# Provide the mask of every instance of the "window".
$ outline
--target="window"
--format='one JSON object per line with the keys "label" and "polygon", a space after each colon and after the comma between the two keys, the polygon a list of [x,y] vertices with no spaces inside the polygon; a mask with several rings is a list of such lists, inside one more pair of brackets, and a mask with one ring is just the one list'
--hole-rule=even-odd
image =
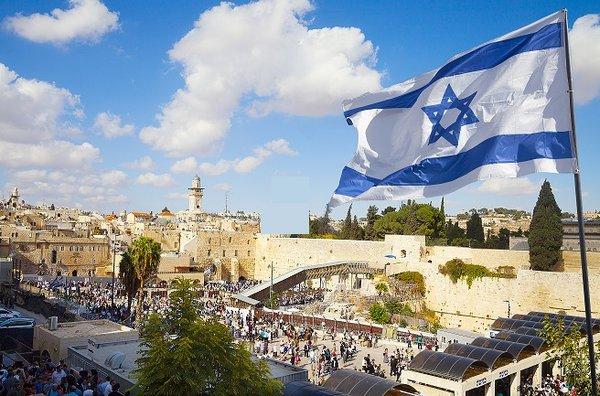
{"label": "window", "polygon": [[69,246],[69,251],[72,251],[73,249],[72,250],[73,246]]}
{"label": "window", "polygon": [[208,240],[208,244],[211,244],[211,239],[209,236]]}
{"label": "window", "polygon": [[225,257],[226,257],[226,250],[223,250],[222,252],[222,256]]}
{"label": "window", "polygon": [[211,249],[208,249],[207,252],[207,256],[210,257],[211,255]]}
{"label": "window", "polygon": [[247,242],[248,246],[250,244],[250,240],[248,240]]}
{"label": "window", "polygon": [[232,237],[230,235],[229,240],[230,245],[232,241]]}
{"label": "window", "polygon": [[237,248],[234,252],[234,256],[237,257],[238,256],[238,252]]}
{"label": "window", "polygon": [[61,251],[64,251],[64,245],[61,245],[60,248]]}

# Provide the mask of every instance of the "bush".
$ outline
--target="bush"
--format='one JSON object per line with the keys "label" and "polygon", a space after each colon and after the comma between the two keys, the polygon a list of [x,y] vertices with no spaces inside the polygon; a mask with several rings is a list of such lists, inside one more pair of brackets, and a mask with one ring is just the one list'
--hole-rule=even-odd
{"label": "bush", "polygon": [[442,266],[440,266],[439,271],[441,274],[449,276],[453,283],[457,283],[457,280],[464,279],[468,286],[471,287],[474,280],[483,277],[492,277],[499,276],[482,265],[468,264],[459,259],[452,259]]}
{"label": "bush", "polygon": [[413,314],[413,312],[409,305],[401,302],[397,299],[391,299],[384,302],[384,306],[387,311],[390,315],[402,315],[409,316]]}
{"label": "bush", "polygon": [[391,317],[386,308],[381,304],[377,303],[372,305],[369,309],[369,313],[370,317],[375,323],[382,324],[391,324]]}
{"label": "bush", "polygon": [[407,271],[396,274],[394,277],[397,281],[413,284],[415,286],[415,290],[421,295],[424,296],[426,292],[426,288],[424,278],[422,274],[418,272],[414,271]]}
{"label": "bush", "polygon": [[380,282],[375,285],[376,292],[377,291],[380,296],[383,294],[388,293],[389,289],[388,284],[384,282]]}

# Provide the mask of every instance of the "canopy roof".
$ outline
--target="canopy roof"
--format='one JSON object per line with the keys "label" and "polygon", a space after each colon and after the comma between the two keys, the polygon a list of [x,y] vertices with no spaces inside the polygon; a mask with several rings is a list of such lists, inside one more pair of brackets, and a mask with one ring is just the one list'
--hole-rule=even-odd
{"label": "canopy roof", "polygon": [[446,353],[427,350],[423,350],[416,356],[409,365],[407,369],[432,375],[457,381],[462,381],[474,376],[480,374],[489,370],[489,366],[482,360]]}
{"label": "canopy roof", "polygon": [[524,334],[520,334],[515,332],[507,332],[503,331],[496,334],[495,338],[519,343],[531,345],[535,350],[537,354],[548,349],[549,345],[545,339],[537,336]]}
{"label": "canopy roof", "polygon": [[534,347],[530,345],[511,341],[507,341],[499,339],[493,339],[482,337],[477,337],[470,345],[476,346],[504,351],[510,353],[515,360],[520,360],[527,357],[534,355],[536,353]]}
{"label": "canopy roof", "polygon": [[388,395],[409,396],[418,395],[418,393],[412,386],[405,384],[400,384],[396,382],[355,370],[341,369],[333,372],[330,377],[323,385],[327,389],[351,396],[381,396]]}
{"label": "canopy roof", "polygon": [[336,396],[345,395],[345,394],[332,390],[316,385],[308,381],[294,381],[285,385],[284,390],[284,396]]}
{"label": "canopy roof", "polygon": [[508,352],[498,350],[457,343],[452,343],[445,349],[444,353],[471,358],[485,362],[492,370],[508,364],[514,361],[514,357]]}

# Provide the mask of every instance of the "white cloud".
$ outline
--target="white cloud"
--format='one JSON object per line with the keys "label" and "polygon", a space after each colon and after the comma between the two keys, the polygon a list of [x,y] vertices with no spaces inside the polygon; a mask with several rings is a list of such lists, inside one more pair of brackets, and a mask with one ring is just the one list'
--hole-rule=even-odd
{"label": "white cloud", "polygon": [[58,169],[88,167],[99,159],[100,150],[87,142],[78,144],[57,138],[82,134],[75,124],[83,115],[78,97],[67,90],[46,82],[21,77],[0,62],[0,165],[9,168],[25,168],[40,167]]}
{"label": "white cloud", "polygon": [[171,175],[167,173],[157,174],[150,172],[138,175],[137,182],[138,184],[149,185],[160,188],[167,187],[171,186],[175,184],[173,179]]}
{"label": "white cloud", "polygon": [[228,160],[221,159],[215,164],[205,162],[199,165],[198,169],[200,173],[210,176],[217,176],[225,173],[231,169],[238,173],[247,173],[252,171],[258,167],[268,158],[273,154],[277,154],[287,156],[293,156],[299,154],[291,148],[289,142],[284,139],[276,139],[254,149],[254,154],[240,159]]}
{"label": "white cloud", "polygon": [[579,103],[585,103],[596,97],[600,92],[600,14],[589,14],[577,19],[573,25],[569,35],[571,50],[575,99]]}
{"label": "white cloud", "polygon": [[38,43],[49,43],[60,45],[76,40],[91,42],[96,42],[105,34],[118,28],[118,13],[109,10],[100,0],[69,0],[69,8],[65,10],[56,8],[48,14],[35,13],[27,16],[19,14],[5,19],[3,23],[5,28],[28,40]]}
{"label": "white cloud", "polygon": [[126,168],[131,169],[148,170],[153,169],[156,165],[150,156],[144,156],[132,162],[126,163],[125,166]]}
{"label": "white cloud", "polygon": [[130,135],[134,132],[134,125],[130,124],[122,124],[120,116],[112,114],[108,112],[103,112],[98,114],[95,120],[94,124],[94,128],[99,132],[106,138],[111,138],[123,136]]}
{"label": "white cloud", "polygon": [[171,171],[175,173],[191,173],[195,172],[198,168],[198,163],[194,157],[188,157],[178,161],[174,163],[171,167]]}
{"label": "white cloud", "polygon": [[291,148],[288,141],[284,139],[277,139],[269,142],[263,146],[267,149],[277,154],[289,156],[294,156],[298,154],[296,151]]}
{"label": "white cloud", "polygon": [[105,172],[100,175],[100,183],[104,186],[108,186],[112,187],[123,186],[126,182],[128,178],[126,174],[119,170],[113,170]]}
{"label": "white cloud", "polygon": [[228,183],[222,182],[223,183],[218,183],[214,185],[213,184],[213,189],[221,191],[231,191],[233,187],[232,186],[232,185]]}
{"label": "white cloud", "polygon": [[476,188],[476,192],[486,193],[490,193],[507,196],[529,195],[538,193],[539,186],[530,181],[528,178],[496,178],[494,179],[486,179],[481,185]]}
{"label": "white cloud", "polygon": [[0,142],[0,165],[10,168],[43,167],[62,169],[69,168],[71,169],[84,167],[88,167],[97,161],[100,155],[100,150],[89,143],[76,144],[66,141],[49,141],[38,144],[29,144]]}
{"label": "white cloud", "polygon": [[217,176],[223,174],[229,170],[231,166],[230,161],[223,160],[219,160],[217,163],[213,164],[208,162],[204,162],[200,164],[198,168],[199,172],[205,175],[212,176]]}
{"label": "white cloud", "polygon": [[73,128],[64,118],[70,116],[76,118],[82,114],[79,105],[79,98],[65,89],[56,87],[52,84],[42,81],[20,77],[5,65],[0,62],[0,140],[17,143],[30,143],[49,139],[64,133],[71,135]]}
{"label": "white cloud", "polygon": [[146,144],[175,156],[209,153],[220,146],[230,126],[230,119],[244,97],[254,97],[247,110],[253,115],[265,115],[273,111],[294,115],[319,116],[341,112],[341,100],[380,88],[381,74],[372,68],[375,61],[375,48],[359,29],[350,27],[333,27],[310,29],[303,17],[314,8],[309,0],[260,0],[239,6],[224,2],[202,13],[192,29],[169,51],[170,59],[182,65],[185,86],[177,91],[170,103],[166,104],[157,116],[158,126],[147,126],[141,130],[140,137]]}
{"label": "white cloud", "polygon": [[183,193],[173,192],[171,192],[166,195],[166,197],[167,199],[172,200],[186,200],[187,198],[187,194]]}
{"label": "white cloud", "polygon": [[123,172],[116,170],[109,170],[98,173],[91,172],[85,169],[78,168],[67,171],[48,171],[44,169],[29,169],[10,173],[4,189],[8,191],[14,187],[19,187],[25,199],[30,202],[42,201],[48,203],[53,203],[61,205],[72,206],[82,202],[87,209],[94,208],[108,209],[107,204],[124,203],[128,199],[118,187],[123,185],[125,181]]}

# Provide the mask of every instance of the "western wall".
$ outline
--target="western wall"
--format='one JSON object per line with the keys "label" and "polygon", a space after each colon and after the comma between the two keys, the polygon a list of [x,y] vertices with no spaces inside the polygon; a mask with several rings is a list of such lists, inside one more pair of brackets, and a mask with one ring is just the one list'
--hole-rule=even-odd
{"label": "western wall", "polygon": [[[424,275],[427,290],[425,300],[427,307],[437,312],[443,326],[458,327],[480,331],[486,330],[494,318],[507,315],[510,301],[511,314],[533,311],[564,311],[570,314],[583,315],[583,302],[580,272],[571,270],[566,272],[542,272],[529,270],[528,252],[504,250],[476,249],[459,247],[425,246],[425,237],[418,236],[387,235],[383,241],[364,241],[294,238],[284,238],[266,234],[259,234],[256,243],[255,279],[266,281],[270,278],[270,265],[273,265],[274,277],[300,266],[341,260],[364,261],[381,268],[388,262],[387,273],[392,274],[404,271],[418,271]],[[439,273],[438,267],[454,258],[459,258],[468,263],[483,265],[493,270],[500,266],[514,267],[515,278],[499,278],[487,277],[475,279],[470,287],[462,280],[454,283],[446,276]],[[592,264],[590,278],[592,304],[595,314],[600,311],[600,289],[594,286],[600,284],[600,267]],[[589,252],[591,263],[600,262],[600,254]]]}

